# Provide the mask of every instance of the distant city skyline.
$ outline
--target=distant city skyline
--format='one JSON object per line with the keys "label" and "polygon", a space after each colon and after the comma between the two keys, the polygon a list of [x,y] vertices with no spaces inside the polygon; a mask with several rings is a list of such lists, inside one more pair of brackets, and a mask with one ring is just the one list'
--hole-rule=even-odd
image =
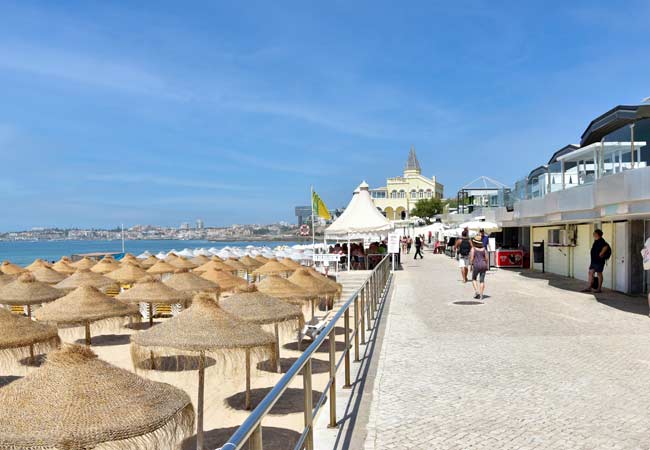
{"label": "distant city skyline", "polygon": [[135,3],[5,1],[0,4],[0,157],[2,161],[0,231],[46,227],[106,227],[140,223],[174,226],[199,219],[212,226],[294,220],[294,206],[309,203],[311,184],[331,209],[346,205],[354,188],[363,180],[380,187],[389,175],[401,172],[408,149],[414,145],[425,176],[436,176],[451,198],[462,184],[484,174],[509,185],[562,146],[577,142],[590,119],[618,104],[636,104],[650,94],[646,78],[649,45],[645,33],[650,4],[642,1],[492,2],[484,0],[459,3],[414,1],[407,4],[381,1],[310,3],[195,2],[191,8],[177,2]]}

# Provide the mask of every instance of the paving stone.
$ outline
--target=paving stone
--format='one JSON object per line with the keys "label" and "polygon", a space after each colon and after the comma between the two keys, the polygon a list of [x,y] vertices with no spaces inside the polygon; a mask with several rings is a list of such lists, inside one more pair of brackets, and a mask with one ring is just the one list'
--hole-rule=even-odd
{"label": "paving stone", "polygon": [[375,356],[379,358],[364,450],[397,449],[650,449],[647,432],[650,428],[650,323],[646,307],[621,295],[610,295],[601,304],[593,296],[565,289],[572,282],[562,279],[547,279],[504,270],[492,271],[487,275],[487,298],[481,306],[454,305],[455,301],[472,299],[472,286],[461,284],[455,263],[443,255],[427,255],[423,261],[406,260],[405,271],[397,272],[381,349]]}

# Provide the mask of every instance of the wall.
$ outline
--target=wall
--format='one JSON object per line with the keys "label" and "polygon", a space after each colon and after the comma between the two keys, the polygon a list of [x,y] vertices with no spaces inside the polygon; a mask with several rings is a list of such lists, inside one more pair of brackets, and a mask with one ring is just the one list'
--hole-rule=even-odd
{"label": "wall", "polygon": [[593,240],[592,235],[592,226],[589,224],[581,224],[576,227],[577,232],[576,236],[577,236],[576,246],[572,249],[573,257],[573,276],[577,279],[587,281],[588,279],[588,272],[591,261],[590,252]]}

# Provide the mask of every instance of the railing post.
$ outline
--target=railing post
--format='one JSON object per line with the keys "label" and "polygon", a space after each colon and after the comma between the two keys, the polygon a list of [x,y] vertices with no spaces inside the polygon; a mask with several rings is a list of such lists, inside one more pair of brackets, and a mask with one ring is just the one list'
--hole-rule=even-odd
{"label": "railing post", "polygon": [[365,301],[366,315],[367,319],[366,324],[368,332],[372,329],[371,322],[372,296],[373,298],[372,283],[369,283],[367,291],[366,289]]}
{"label": "railing post", "polygon": [[260,422],[254,430],[249,439],[249,450],[263,450],[263,449],[262,426]]}
{"label": "railing post", "polygon": [[354,300],[354,347],[355,351],[354,362],[360,362],[359,341],[359,295],[357,295]]}
{"label": "railing post", "polygon": [[350,341],[350,327],[349,318],[350,320],[349,308],[346,308],[344,315],[345,343],[344,366],[345,376],[343,388],[348,390],[351,386],[350,379],[350,348],[351,350]]}
{"label": "railing post", "polygon": [[360,312],[360,316],[361,322],[359,326],[360,332],[361,333],[360,340],[361,345],[365,345],[366,341],[365,340],[365,319],[366,315],[365,308],[365,304],[367,288],[367,284],[363,286],[361,293]]}
{"label": "railing post", "polygon": [[313,434],[313,419],[312,388],[312,370],[311,357],[310,357],[303,368],[303,382],[304,404],[304,418],[305,428],[307,429],[307,433],[305,441],[305,450],[313,450],[314,445]]}
{"label": "railing post", "polygon": [[336,410],[336,339],[335,328],[332,328],[329,334],[329,366],[330,377],[329,400],[330,411],[329,428],[333,428],[337,427]]}

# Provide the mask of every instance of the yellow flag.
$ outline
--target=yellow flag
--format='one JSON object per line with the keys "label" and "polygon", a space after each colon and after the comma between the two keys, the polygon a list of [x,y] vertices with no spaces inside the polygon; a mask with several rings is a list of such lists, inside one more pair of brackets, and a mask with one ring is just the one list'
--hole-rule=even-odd
{"label": "yellow flag", "polygon": [[329,220],[332,218],[325,204],[321,198],[320,198],[316,192],[312,192],[312,204],[313,210],[315,215],[324,219]]}

